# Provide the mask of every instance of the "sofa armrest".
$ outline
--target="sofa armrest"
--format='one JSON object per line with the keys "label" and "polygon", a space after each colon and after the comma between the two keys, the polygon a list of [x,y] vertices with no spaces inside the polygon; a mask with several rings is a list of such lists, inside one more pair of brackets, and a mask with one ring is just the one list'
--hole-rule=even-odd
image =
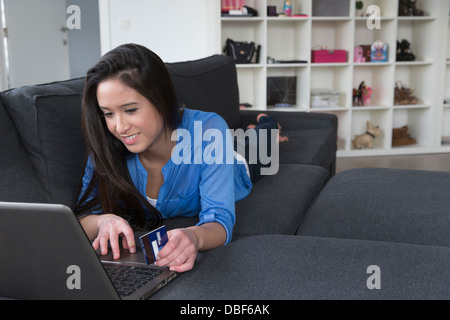
{"label": "sofa armrest", "polygon": [[275,119],[282,127],[283,132],[294,130],[328,129],[331,129],[337,131],[338,121],[336,115],[333,114],[321,113],[293,112],[289,112],[273,110],[244,110],[240,112],[241,128],[246,128],[248,124],[256,124],[256,116],[261,113],[266,113]]}

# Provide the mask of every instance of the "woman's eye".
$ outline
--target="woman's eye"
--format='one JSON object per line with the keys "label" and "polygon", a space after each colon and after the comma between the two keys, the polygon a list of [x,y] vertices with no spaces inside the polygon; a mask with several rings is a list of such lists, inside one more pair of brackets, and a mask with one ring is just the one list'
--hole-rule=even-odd
{"label": "woman's eye", "polygon": [[105,118],[109,118],[112,117],[113,114],[110,112],[107,112],[103,113],[103,115]]}
{"label": "woman's eye", "polygon": [[127,109],[126,112],[131,114],[135,112],[137,109],[138,108],[133,108],[131,109]]}

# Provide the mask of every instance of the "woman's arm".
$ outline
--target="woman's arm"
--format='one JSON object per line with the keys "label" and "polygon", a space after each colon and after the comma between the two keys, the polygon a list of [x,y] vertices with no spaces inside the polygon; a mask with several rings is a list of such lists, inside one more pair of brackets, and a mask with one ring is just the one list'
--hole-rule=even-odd
{"label": "woman's arm", "polygon": [[224,244],[227,238],[226,232],[223,226],[219,223],[215,222],[207,223],[199,226],[194,226],[189,228],[196,234],[198,241],[198,251],[204,251],[218,247]]}

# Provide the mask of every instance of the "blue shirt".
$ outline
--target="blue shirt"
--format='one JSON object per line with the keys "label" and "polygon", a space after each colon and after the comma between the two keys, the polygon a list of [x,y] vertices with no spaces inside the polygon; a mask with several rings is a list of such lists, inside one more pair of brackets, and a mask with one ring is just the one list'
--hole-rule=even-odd
{"label": "blue shirt", "polygon": [[[180,216],[190,217],[199,216],[199,225],[210,222],[218,222],[224,227],[227,233],[226,243],[230,243],[235,220],[235,202],[244,198],[248,195],[252,187],[251,181],[246,171],[244,163],[236,160],[233,155],[233,145],[232,136],[225,121],[219,115],[185,108],[182,121],[172,136],[172,140],[177,139],[177,144],[170,160],[162,169],[164,182],[159,191],[156,208],[161,212],[163,218],[170,218]],[[127,165],[132,180],[139,192],[146,198],[147,173],[140,161],[138,154],[131,154],[127,159]],[[88,161],[83,180],[83,193],[92,175],[92,163]]]}

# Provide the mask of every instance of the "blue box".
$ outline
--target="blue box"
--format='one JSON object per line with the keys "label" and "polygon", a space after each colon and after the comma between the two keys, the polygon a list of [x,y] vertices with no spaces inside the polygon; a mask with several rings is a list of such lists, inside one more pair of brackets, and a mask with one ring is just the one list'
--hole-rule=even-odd
{"label": "blue box", "polygon": [[376,41],[371,47],[371,62],[387,62],[388,58],[388,45],[380,41]]}

